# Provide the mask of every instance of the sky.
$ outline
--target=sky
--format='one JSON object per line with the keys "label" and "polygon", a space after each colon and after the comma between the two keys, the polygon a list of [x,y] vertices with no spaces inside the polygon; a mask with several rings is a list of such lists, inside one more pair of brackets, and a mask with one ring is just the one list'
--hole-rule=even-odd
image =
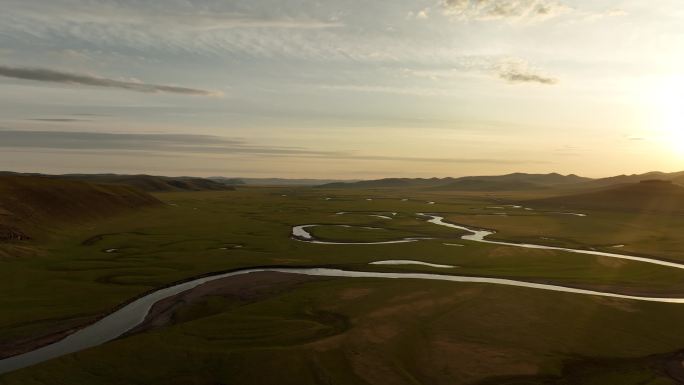
{"label": "sky", "polygon": [[170,175],[364,179],[384,177],[434,177],[501,174],[515,172],[578,174],[591,177],[684,169],[684,6],[680,0],[372,0],[0,0],[0,170],[54,173],[142,173]]}

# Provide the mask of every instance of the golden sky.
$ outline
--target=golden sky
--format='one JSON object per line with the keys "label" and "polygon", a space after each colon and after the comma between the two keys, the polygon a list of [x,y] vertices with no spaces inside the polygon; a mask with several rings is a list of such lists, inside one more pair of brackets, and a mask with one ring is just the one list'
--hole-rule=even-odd
{"label": "golden sky", "polygon": [[0,161],[4,169],[55,173],[101,172],[270,177],[349,178],[454,176],[516,172],[558,172],[594,176],[684,169],[684,5],[679,0],[507,0],[404,0],[390,1],[344,0],[171,0],[157,3],[126,0],[2,0],[0,19]]}

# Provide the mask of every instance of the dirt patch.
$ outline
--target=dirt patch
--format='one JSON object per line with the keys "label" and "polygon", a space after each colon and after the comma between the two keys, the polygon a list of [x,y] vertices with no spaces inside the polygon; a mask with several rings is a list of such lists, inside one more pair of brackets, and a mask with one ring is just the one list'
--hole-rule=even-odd
{"label": "dirt patch", "polygon": [[201,303],[208,297],[221,297],[227,299],[231,305],[237,306],[247,303],[255,302],[291,289],[297,285],[308,282],[327,280],[332,278],[316,277],[289,273],[271,272],[258,272],[242,275],[229,277],[209,282],[195,288],[158,302],[153,307],[143,323],[126,334],[127,335],[143,332],[162,327],[173,325],[179,322],[177,314],[181,308]]}
{"label": "dirt patch", "polygon": [[[507,246],[499,246],[494,248],[488,253],[488,257],[503,258],[513,257],[521,255],[521,249],[515,247]],[[541,257],[550,257],[554,255],[555,251],[539,249],[525,249],[526,255]]]}
{"label": "dirt patch", "polygon": [[55,320],[51,320],[58,324],[50,327],[41,334],[37,336],[14,338],[0,341],[0,359],[2,359],[25,353],[58,341],[77,331],[83,327],[95,321],[98,317],[94,316],[92,317],[84,317],[61,321]]}
{"label": "dirt patch", "polygon": [[416,355],[419,362],[417,366],[424,377],[430,379],[429,383],[438,384],[471,383],[491,376],[514,375],[528,376],[538,374],[539,368],[534,359],[523,351],[511,348],[498,346],[491,346],[472,342],[452,340],[437,336],[425,345],[422,353]]}
{"label": "dirt patch", "polygon": [[628,262],[629,261],[619,259],[617,258],[599,256],[595,259],[599,264],[605,267],[614,268],[620,268],[627,264]]}
{"label": "dirt patch", "polygon": [[634,301],[623,299],[616,298],[598,297],[594,297],[595,302],[599,303],[600,305],[604,305],[623,311],[632,313],[640,311],[634,304]]}
{"label": "dirt patch", "polygon": [[684,352],[679,352],[673,356],[665,362],[665,369],[667,374],[673,379],[679,382],[680,384],[684,384]]}
{"label": "dirt patch", "polygon": [[5,258],[19,258],[39,256],[46,254],[44,252],[36,248],[29,246],[14,244],[0,244],[0,259]]}
{"label": "dirt patch", "polygon": [[403,303],[408,301],[412,301],[418,299],[428,296],[431,294],[427,291],[419,291],[403,296],[396,296],[389,300],[390,303]]}
{"label": "dirt patch", "polygon": [[352,300],[364,297],[370,294],[373,290],[369,288],[349,288],[342,291],[339,296],[340,300]]}
{"label": "dirt patch", "polygon": [[19,229],[7,226],[0,224],[0,240],[5,242],[10,241],[24,241],[32,239]]}

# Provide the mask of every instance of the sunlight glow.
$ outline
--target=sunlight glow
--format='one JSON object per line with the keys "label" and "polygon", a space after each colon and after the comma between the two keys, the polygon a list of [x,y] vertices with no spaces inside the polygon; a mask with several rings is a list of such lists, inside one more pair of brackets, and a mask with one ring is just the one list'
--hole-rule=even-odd
{"label": "sunlight glow", "polygon": [[684,157],[684,75],[675,75],[663,79],[657,82],[652,93],[654,110],[653,109],[655,126],[653,128],[655,135],[664,146],[674,151],[676,155]]}

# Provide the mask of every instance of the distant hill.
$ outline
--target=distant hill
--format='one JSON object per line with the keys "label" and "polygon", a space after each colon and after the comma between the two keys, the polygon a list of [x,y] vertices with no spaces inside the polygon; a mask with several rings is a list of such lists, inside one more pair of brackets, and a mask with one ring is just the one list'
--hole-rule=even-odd
{"label": "distant hill", "polygon": [[233,186],[246,185],[245,181],[239,178],[235,178],[215,177],[210,177],[206,179],[208,179],[221,184],[229,186]]}
{"label": "distant hill", "polygon": [[578,194],[541,199],[524,202],[528,205],[578,209],[609,209],[669,212],[679,212],[684,211],[684,186],[680,185],[668,180],[645,180],[640,182],[610,187],[601,190]]}
{"label": "distant hill", "polygon": [[139,208],[160,205],[161,202],[147,193],[128,186],[95,184],[40,176],[19,176],[5,175],[0,177],[0,240],[20,240],[33,237],[34,233],[49,227],[75,223],[102,218]]}
{"label": "distant hill", "polygon": [[323,188],[386,188],[425,187],[437,187],[455,180],[452,178],[432,178],[428,179],[418,178],[385,178],[385,179],[350,182],[340,182],[324,184],[316,187]]}
{"label": "distant hill", "polygon": [[51,178],[87,182],[92,183],[126,185],[137,188],[144,191],[151,192],[195,191],[216,190],[232,190],[235,188],[206,178],[190,177],[174,177],[143,175],[96,174],[77,174],[55,175],[29,174],[22,174],[5,172],[0,174],[9,175],[18,175],[43,176]]}
{"label": "distant hill", "polygon": [[188,177],[175,177],[140,175],[93,174],[72,174],[70,175],[53,176],[56,178],[61,178],[96,183],[116,184],[132,186],[147,192],[197,191],[203,191],[212,190],[216,191],[223,190],[234,190],[234,187],[228,186],[206,178]]}
{"label": "distant hill", "polygon": [[471,191],[516,191],[544,189],[549,187],[529,182],[521,181],[502,181],[492,180],[470,179],[464,179],[462,180],[458,180],[448,184],[436,187],[435,190]]}
{"label": "distant hill", "polygon": [[350,180],[320,179],[298,179],[276,178],[236,178],[214,177],[210,177],[209,179],[229,186],[240,185],[263,186],[315,186],[332,183],[343,182],[356,182],[356,180],[348,181]]}
{"label": "distant hill", "polygon": [[338,183],[326,184],[318,187],[325,188],[424,188],[439,190],[470,191],[500,191],[544,189],[554,186],[571,185],[592,180],[574,175],[563,175],[555,173],[547,174],[537,174],[515,173],[498,176],[472,176],[456,178],[432,178],[428,179],[418,178],[392,178],[351,183]]}
{"label": "distant hill", "polygon": [[667,180],[684,185],[684,171],[680,172],[667,173],[656,171],[641,174],[621,175],[611,177],[595,179],[588,181],[589,182],[579,184],[578,187],[585,188],[598,188],[610,186],[614,186],[623,184],[638,183],[644,180]]}
{"label": "distant hill", "polygon": [[528,190],[545,189],[557,186],[566,186],[588,181],[592,179],[577,176],[573,174],[567,175],[562,175],[557,173],[541,174],[515,173],[497,176],[476,176],[459,178],[450,183],[436,187],[440,190],[471,191],[509,191]]}

